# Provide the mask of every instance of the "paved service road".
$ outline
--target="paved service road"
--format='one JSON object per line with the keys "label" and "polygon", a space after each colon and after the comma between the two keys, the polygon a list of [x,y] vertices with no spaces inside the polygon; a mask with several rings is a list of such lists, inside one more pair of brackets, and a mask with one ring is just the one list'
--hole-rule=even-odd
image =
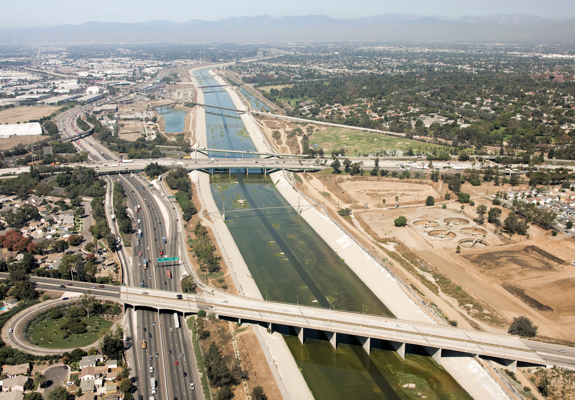
{"label": "paved service road", "polygon": [[46,383],[43,392],[43,397],[47,398],[48,394],[55,388],[62,385],[65,381],[68,375],[69,370],[68,367],[61,365],[56,365],[45,370],[43,373],[46,379]]}

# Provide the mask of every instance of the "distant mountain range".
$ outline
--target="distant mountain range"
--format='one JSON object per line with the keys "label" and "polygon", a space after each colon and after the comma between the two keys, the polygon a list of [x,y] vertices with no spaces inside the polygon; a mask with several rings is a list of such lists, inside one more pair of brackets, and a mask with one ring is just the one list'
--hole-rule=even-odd
{"label": "distant mountain range", "polygon": [[388,14],[354,19],[335,19],[321,15],[273,17],[269,15],[249,17],[232,17],[215,21],[191,20],[180,23],[163,20],[134,23],[116,23],[90,22],[77,25],[61,25],[52,27],[0,28],[0,43],[59,43],[130,42],[134,43],[149,42],[184,42],[188,43],[212,41],[266,42],[277,41],[339,41],[343,40],[402,41],[501,42],[531,42],[535,43],[556,42],[566,43],[575,42],[575,19],[556,20],[522,14],[496,14],[481,16],[467,16],[455,19],[442,16],[424,16],[413,14]]}

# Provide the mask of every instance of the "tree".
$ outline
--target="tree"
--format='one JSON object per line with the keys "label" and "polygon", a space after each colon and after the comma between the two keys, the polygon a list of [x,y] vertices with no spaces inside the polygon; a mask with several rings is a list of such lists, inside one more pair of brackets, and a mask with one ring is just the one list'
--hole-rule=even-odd
{"label": "tree", "polygon": [[15,283],[15,285],[10,290],[8,294],[18,299],[18,300],[22,300],[33,299],[38,297],[38,292],[34,288],[34,284],[29,281],[20,281]]}
{"label": "tree", "polygon": [[205,318],[206,316],[206,311],[202,309],[200,309],[199,311],[198,309],[197,317],[200,318]]}
{"label": "tree", "polygon": [[487,207],[485,205],[481,204],[477,206],[476,211],[478,215],[477,223],[482,224],[484,223],[484,216],[487,211]]}
{"label": "tree", "polygon": [[265,394],[263,388],[260,386],[255,386],[252,392],[252,396],[254,400],[268,400],[268,398]]}
{"label": "tree", "polygon": [[518,335],[522,337],[535,337],[537,334],[538,327],[534,325],[532,321],[528,318],[524,316],[520,316],[513,319],[513,320],[509,328],[508,333],[512,335]]}
{"label": "tree", "polygon": [[25,394],[23,400],[43,400],[42,394],[38,392],[29,392]]}
{"label": "tree", "polygon": [[100,345],[103,354],[107,356],[112,359],[120,359],[123,353],[124,349],[124,344],[122,339],[115,338],[107,334],[102,338]]}
{"label": "tree", "polygon": [[340,161],[336,158],[334,158],[334,160],[331,164],[330,166],[333,170],[334,173],[339,174],[340,172],[341,165]]}
{"label": "tree", "polygon": [[220,400],[228,400],[233,398],[234,396],[234,394],[229,386],[225,385],[227,386],[223,386],[218,393],[217,399]]}
{"label": "tree", "polygon": [[79,217],[82,217],[84,215],[85,211],[84,207],[78,207],[75,211],[75,215]]}
{"label": "tree", "polygon": [[500,209],[496,207],[491,207],[488,213],[488,222],[491,223],[498,225],[500,224],[499,217],[500,217],[502,213],[501,209]]}
{"label": "tree", "polygon": [[573,227],[573,222],[570,221],[566,223],[566,229],[572,229]]}
{"label": "tree", "polygon": [[34,375],[33,379],[35,388],[42,387],[43,387],[46,382],[46,379],[44,375],[39,372],[36,372]]}
{"label": "tree", "polygon": [[352,210],[349,208],[345,208],[338,210],[338,215],[339,215],[343,217],[347,217],[351,215],[352,214]]}
{"label": "tree", "polygon": [[110,233],[106,235],[106,240],[110,251],[115,252],[117,248],[116,243],[116,237],[114,234]]}
{"label": "tree", "polygon": [[61,386],[59,386],[55,388],[49,393],[47,400],[68,400],[69,395],[67,389]]}
{"label": "tree", "polygon": [[470,195],[466,193],[460,192],[459,191],[458,197],[458,201],[462,203],[469,203],[470,199]]}
{"label": "tree", "polygon": [[119,390],[124,393],[131,392],[133,386],[132,381],[128,378],[123,378],[120,382],[118,388],[119,386]]}
{"label": "tree", "polygon": [[448,188],[454,192],[455,194],[459,194],[459,193],[461,189],[461,182],[460,177],[456,173],[451,179],[448,184]]}
{"label": "tree", "polygon": [[428,196],[426,200],[426,206],[433,206],[435,202],[435,200],[433,196]]}
{"label": "tree", "polygon": [[407,222],[407,218],[403,216],[397,217],[394,221],[395,226],[400,227],[406,226]]}
{"label": "tree", "polygon": [[509,182],[511,186],[517,186],[519,183],[519,175],[515,174],[512,174],[510,177]]}
{"label": "tree", "polygon": [[96,297],[92,295],[90,290],[89,290],[85,292],[79,297],[79,303],[86,311],[88,315],[88,318],[90,318],[90,314],[93,310],[95,306],[96,301]]}
{"label": "tree", "polygon": [[126,363],[125,362],[122,366],[122,371],[120,375],[123,379],[128,378],[130,377],[131,371],[131,367],[130,369]]}
{"label": "tree", "polygon": [[349,159],[345,159],[343,163],[343,164],[345,168],[345,172],[348,173],[350,172],[350,168],[352,164],[352,163]]}

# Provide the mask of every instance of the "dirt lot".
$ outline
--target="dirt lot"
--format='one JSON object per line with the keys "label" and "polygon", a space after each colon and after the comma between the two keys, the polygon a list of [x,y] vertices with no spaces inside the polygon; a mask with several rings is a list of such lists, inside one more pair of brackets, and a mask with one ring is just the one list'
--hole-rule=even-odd
{"label": "dirt lot", "polygon": [[[428,194],[437,193],[436,202],[444,197],[444,189],[440,182],[432,186],[408,180],[397,181],[387,178],[362,177],[355,181],[343,176],[317,174],[304,174],[301,187],[308,195],[323,203],[342,224],[359,239],[365,241],[376,256],[386,259],[392,269],[430,304],[436,304],[449,319],[458,322],[460,326],[468,326],[488,331],[503,332],[514,317],[525,315],[538,325],[540,335],[562,340],[571,340],[575,325],[575,266],[570,265],[575,258],[575,241],[561,234],[554,238],[549,232],[532,225],[529,237],[514,235],[511,239],[493,224],[488,223],[478,226],[473,220],[477,217],[476,206],[485,203],[488,209],[493,206],[486,195],[502,189],[491,186],[470,187],[464,185],[462,191],[472,194],[475,206],[466,205],[462,214],[460,202],[448,201],[445,211],[441,206],[427,207],[422,204]],[[351,205],[355,211],[353,219],[336,216],[337,209]],[[398,216],[406,216],[409,225],[398,229],[393,222]],[[373,207],[376,198],[384,193],[388,207]],[[437,221],[437,226],[414,225],[413,222],[422,220]],[[412,200],[420,192],[420,205],[412,204],[404,208],[407,199]],[[446,218],[459,218],[466,221],[459,224],[447,224]],[[393,208],[396,194],[400,199],[399,209]],[[501,222],[507,217],[509,210],[502,208]],[[363,210],[363,201],[368,201],[369,210]],[[461,254],[456,253],[457,245],[461,245]],[[428,234],[437,230],[442,236]]]}
{"label": "dirt lot", "polygon": [[120,130],[119,134],[122,139],[130,141],[134,141],[140,137],[145,132],[144,127],[145,122],[136,120],[125,120],[121,122]]}
{"label": "dirt lot", "polygon": [[3,124],[7,123],[10,124],[14,124],[19,122],[24,123],[30,120],[36,120],[46,116],[48,116],[59,109],[59,107],[51,106],[23,106],[6,109],[0,112],[0,123]]}
{"label": "dirt lot", "polygon": [[37,136],[22,136],[7,138],[0,140],[0,150],[7,150],[12,148],[19,144],[28,145],[34,143],[40,142],[44,140],[49,139],[49,136],[45,135],[39,135]]}
{"label": "dirt lot", "polygon": [[[320,129],[318,125],[311,123],[293,123],[286,120],[260,116],[255,117],[269,141],[279,153],[302,154],[301,140],[304,133],[314,132]],[[294,130],[299,128],[301,132],[294,133]]]}
{"label": "dirt lot", "polygon": [[250,394],[254,387],[261,386],[269,399],[281,399],[281,395],[262,349],[256,336],[251,327],[240,327],[234,323],[213,318],[204,318],[205,327],[210,333],[209,337],[201,341],[202,351],[205,357],[210,346],[213,342],[217,345],[228,365],[230,369],[235,362],[238,360],[242,369],[247,372],[247,379],[234,387],[233,391],[236,399],[246,399],[251,398],[245,394]]}

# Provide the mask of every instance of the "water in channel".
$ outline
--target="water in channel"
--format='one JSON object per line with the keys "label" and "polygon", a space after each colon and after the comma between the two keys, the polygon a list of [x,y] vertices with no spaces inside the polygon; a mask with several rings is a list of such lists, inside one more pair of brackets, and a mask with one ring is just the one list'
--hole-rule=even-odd
{"label": "water in channel", "polygon": [[164,131],[168,133],[178,133],[184,131],[184,127],[185,117],[187,113],[186,111],[176,110],[170,107],[159,107],[155,108],[162,117],[164,121]]}
{"label": "water in channel", "polygon": [[[321,238],[293,209],[275,188],[269,177],[253,175],[213,175],[211,184],[212,192],[219,209],[223,211],[225,206],[227,225],[262,294],[270,300],[301,304],[391,316],[390,312],[385,306]],[[286,341],[315,399],[472,399],[444,369],[434,364],[430,357],[412,352],[403,360],[392,350],[375,348],[370,356],[352,340],[333,349],[328,341],[309,339],[302,345],[297,337],[286,335]],[[209,148],[255,151],[255,147],[240,118],[220,110],[207,108],[206,113],[206,124]],[[204,91],[204,103],[227,108],[235,108],[231,97],[222,89]],[[195,72],[195,77],[201,86],[218,84],[205,69]]]}

